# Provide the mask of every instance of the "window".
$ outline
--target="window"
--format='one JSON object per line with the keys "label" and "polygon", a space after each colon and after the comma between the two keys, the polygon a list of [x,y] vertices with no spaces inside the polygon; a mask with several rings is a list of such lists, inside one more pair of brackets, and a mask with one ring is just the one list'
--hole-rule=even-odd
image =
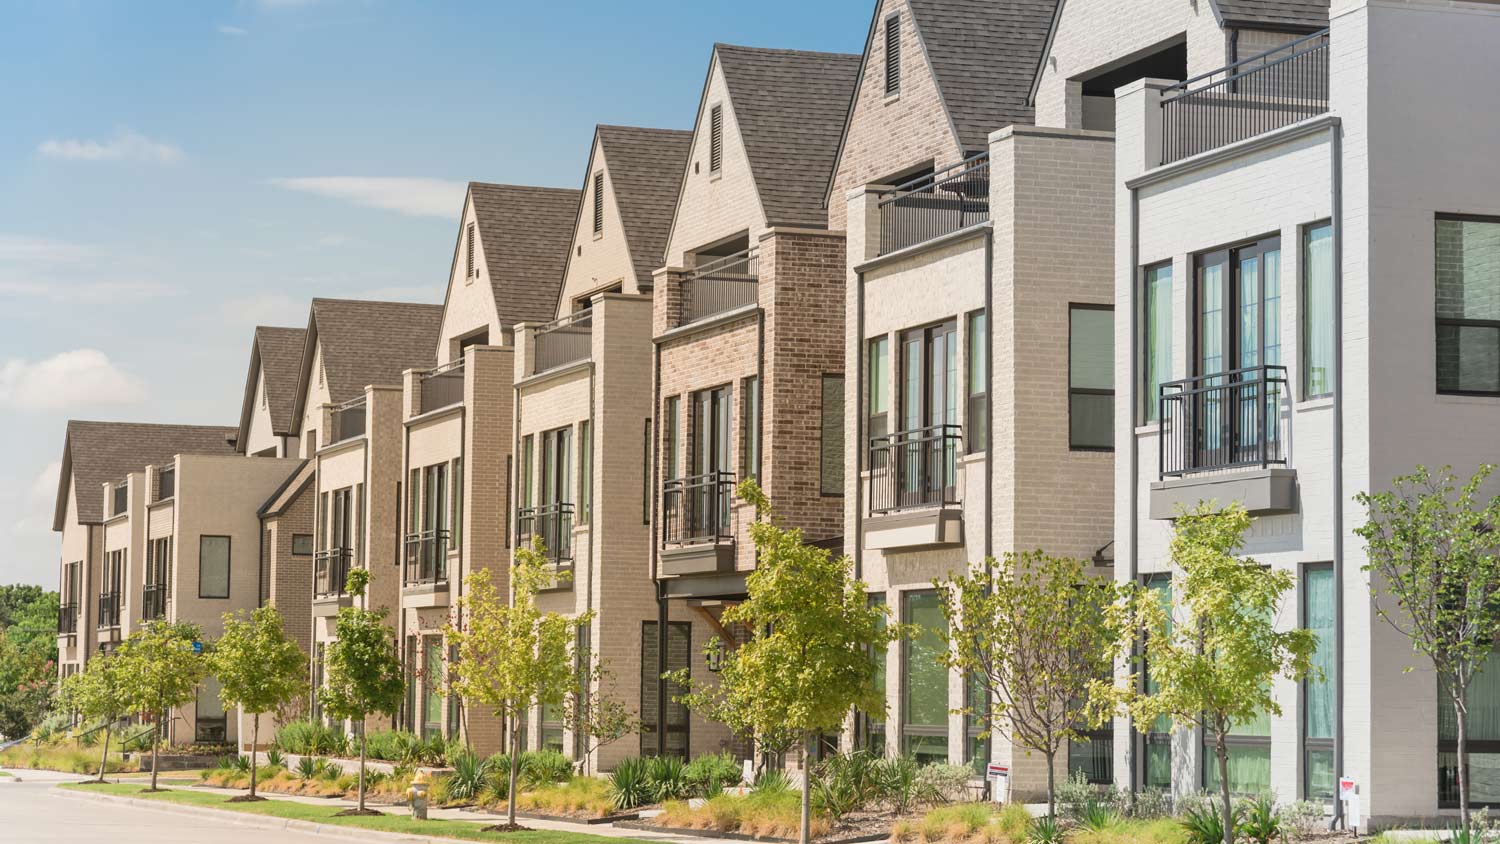
{"label": "window", "polygon": [[760,394],[758,377],[751,377],[743,380],[741,384],[742,408],[742,425],[743,461],[741,469],[741,477],[748,478],[758,477],[760,465]]}
{"label": "window", "polygon": [[520,463],[518,470],[519,498],[518,505],[520,509],[530,509],[533,505],[532,478],[534,450],[534,441],[532,435],[526,435],[522,440]]}
{"label": "window", "polygon": [[[874,713],[856,712],[855,732],[856,747],[862,748],[878,758],[884,758],[886,745],[885,713]],[[876,663],[875,682],[876,687],[884,691],[886,684],[886,655],[871,653],[871,659]],[[872,593],[867,596],[867,605],[871,607],[885,607],[887,602],[884,593]],[[879,627],[883,630],[886,626],[886,616],[882,614],[879,621]]]}
{"label": "window", "polygon": [[884,43],[885,53],[884,76],[884,91],[887,96],[897,95],[900,90],[900,14],[894,14],[887,17],[884,22]]}
{"label": "window", "polygon": [[914,431],[929,427],[957,424],[958,376],[957,358],[958,354],[955,323],[949,322],[907,331],[902,334],[901,364],[902,369],[901,422],[903,431]]}
{"label": "window", "polygon": [[721,105],[715,105],[711,107],[710,118],[710,143],[709,156],[711,173],[719,173],[722,168],[723,140],[723,117]]}
{"label": "window", "polygon": [[872,439],[889,435],[890,386],[889,337],[880,337],[868,341],[867,410],[868,414],[867,435]]}
{"label": "window", "polygon": [[1333,644],[1335,603],[1333,568],[1330,563],[1318,563],[1305,566],[1302,573],[1302,626],[1315,634],[1317,643],[1312,662],[1320,676],[1309,677],[1302,682],[1303,790],[1304,799],[1333,801],[1335,777],[1333,752],[1334,726],[1334,685],[1337,669]]}
{"label": "window", "polygon": [[1272,237],[1230,249],[1220,250],[1197,257],[1197,297],[1195,375],[1205,376],[1258,366],[1280,364],[1280,240]]}
{"label": "window", "polygon": [[589,420],[579,422],[579,493],[576,505],[577,523],[586,525],[590,520],[592,493],[592,450],[591,427]]}
{"label": "window", "polygon": [[1113,450],[1113,309],[1109,306],[1071,304],[1070,308],[1069,373],[1069,443],[1072,450]]}
{"label": "window", "polygon": [[902,593],[902,623],[917,626],[916,632],[902,642],[902,696],[901,753],[915,757],[919,764],[945,763],[948,759],[948,672],[939,659],[944,651],[945,620],[936,590],[921,590]]}
{"label": "window", "polygon": [[314,547],[313,536],[310,534],[293,534],[292,539],[292,554],[298,556],[311,556],[314,552]]}
{"label": "window", "polygon": [[1156,422],[1159,418],[1161,385],[1171,380],[1173,335],[1172,330],[1172,265],[1168,262],[1144,269],[1142,304],[1141,369],[1143,379],[1138,417],[1142,423]]}
{"label": "window", "polygon": [[157,492],[156,501],[165,500],[174,497],[175,487],[175,466],[169,466],[161,469],[158,473],[157,484]]}
{"label": "window", "polygon": [[1436,280],[1437,388],[1440,393],[1482,395],[1500,395],[1500,218],[1488,219],[1443,215],[1436,220]]}
{"label": "window", "polygon": [[[1171,719],[1161,715],[1141,738],[1143,747],[1142,758],[1142,785],[1146,788],[1170,791],[1172,786],[1172,776]],[[1168,614],[1169,624],[1172,598],[1171,574],[1149,574],[1143,581],[1146,589],[1156,592]],[[1142,690],[1147,694],[1155,694],[1159,685],[1151,678],[1149,664],[1142,657]]]}
{"label": "window", "polygon": [[593,181],[592,211],[593,215],[592,222],[592,230],[595,235],[602,234],[603,220],[603,185],[604,177],[602,172],[594,174]]}
{"label": "window", "polygon": [[474,242],[475,226],[475,222],[469,222],[466,227],[465,241],[466,263],[466,279],[472,280],[476,275],[476,271],[474,259],[475,255],[475,246]]}
{"label": "window", "polygon": [[322,692],[325,675],[325,642],[316,642],[311,666],[312,678],[309,691],[311,719],[314,723],[322,723]]}
{"label": "window", "polygon": [[195,708],[195,716],[194,741],[200,743],[216,744],[225,742],[227,737],[227,719],[225,710],[219,696],[222,686],[214,677],[205,677],[198,687]]}
{"label": "window", "polygon": [[679,469],[678,444],[679,416],[679,396],[670,396],[665,401],[665,407],[663,415],[663,425],[665,429],[663,433],[663,470],[664,480],[675,480],[680,476]]}
{"label": "window", "polygon": [[199,598],[228,598],[230,594],[230,537],[205,535],[200,537],[199,566]]}
{"label": "window", "polygon": [[[575,724],[588,724],[591,698],[591,679],[593,674],[592,645],[592,627],[588,624],[580,624],[576,630],[576,640],[574,654],[575,683],[574,704],[576,715],[574,720]],[[582,761],[588,751],[589,737],[584,730],[574,730],[572,759]]]}
{"label": "window", "polygon": [[[1500,748],[1500,653],[1491,653],[1482,669],[1473,676],[1467,696],[1468,721],[1466,738],[1471,807],[1500,807]],[[1436,697],[1438,720],[1438,762],[1439,806],[1456,808],[1459,799],[1457,771],[1457,728],[1453,706],[1447,690],[1439,682]]]}
{"label": "window", "polygon": [[441,636],[423,636],[423,719],[422,734],[425,739],[442,738],[442,717],[444,708],[442,670],[443,640]]}
{"label": "window", "polygon": [[985,731],[989,710],[988,692],[981,676],[970,675],[965,683],[965,708],[969,711],[965,718],[965,761],[978,777],[984,777],[986,773],[986,766],[990,758],[989,741],[980,735]]}
{"label": "window", "polygon": [[447,724],[445,734],[448,740],[459,738],[462,719],[462,698],[453,691],[453,683],[457,678],[456,667],[459,657],[459,649],[457,645],[450,645],[448,649],[447,682]]}
{"label": "window", "polygon": [[842,495],[844,480],[844,379],[842,375],[830,375],[824,374],[821,383],[820,495]]}
{"label": "window", "polygon": [[463,516],[462,508],[463,500],[463,467],[461,458],[455,458],[451,463],[451,486],[450,501],[452,502],[450,518],[450,531],[451,541],[450,548],[457,550],[461,545]]}
{"label": "window", "polygon": [[967,338],[967,402],[966,409],[967,453],[974,454],[986,449],[989,425],[987,400],[988,362],[988,339],[987,314],[983,311],[975,311],[968,315],[966,328]]}
{"label": "window", "polygon": [[730,471],[732,464],[730,458],[730,404],[729,391],[726,386],[696,392],[692,395],[693,411],[692,474],[696,476],[723,471]]}
{"label": "window", "polygon": [[651,524],[652,482],[652,438],[651,419],[647,418],[643,420],[642,458],[642,485],[641,492],[642,524],[647,525]]}
{"label": "window", "polygon": [[[641,634],[640,753],[642,757],[656,756],[660,685],[666,685],[666,708],[665,755],[687,759],[689,745],[689,714],[686,706],[675,699],[688,691],[676,683],[667,682],[658,685],[664,669],[660,661],[658,621],[644,621]],[[690,622],[669,622],[667,629],[667,655],[665,671],[690,670],[692,647]]]}
{"label": "window", "polygon": [[418,644],[416,635],[407,635],[406,641],[404,667],[405,665],[405,684],[406,696],[404,704],[404,718],[405,728],[411,732],[416,732],[418,728],[417,717],[417,664]]}
{"label": "window", "polygon": [[1335,362],[1334,282],[1333,231],[1330,222],[1307,227],[1303,235],[1303,296],[1302,337],[1303,347],[1301,380],[1303,398],[1313,398],[1332,394],[1336,375]]}

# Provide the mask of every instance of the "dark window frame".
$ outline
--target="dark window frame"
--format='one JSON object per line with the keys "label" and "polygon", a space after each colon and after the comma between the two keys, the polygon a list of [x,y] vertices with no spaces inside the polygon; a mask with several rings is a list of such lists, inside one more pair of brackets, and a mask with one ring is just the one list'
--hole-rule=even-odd
{"label": "dark window frame", "polygon": [[[1140,364],[1140,383],[1138,387],[1142,392],[1143,400],[1135,411],[1136,424],[1141,425],[1152,425],[1160,423],[1160,383],[1152,383],[1152,376],[1147,365],[1149,351],[1155,339],[1152,334],[1149,305],[1149,289],[1152,272],[1166,269],[1168,283],[1174,288],[1167,304],[1168,312],[1174,331],[1167,341],[1175,344],[1175,286],[1177,282],[1173,260],[1167,259],[1141,266],[1139,272],[1138,295],[1141,301],[1138,310],[1141,326],[1136,353]],[[1169,353],[1167,381],[1171,381],[1172,361]]]}
{"label": "dark window frame", "polygon": [[[1307,317],[1310,312],[1308,307],[1310,282],[1308,272],[1311,266],[1309,258],[1310,234],[1325,227],[1330,230],[1330,237],[1336,236],[1331,219],[1327,218],[1302,225],[1299,230],[1299,263],[1298,270],[1299,280],[1298,318],[1299,366],[1300,394],[1304,401],[1332,396],[1337,388],[1338,371],[1328,379],[1329,389],[1324,392],[1315,393],[1310,390],[1309,358],[1311,325]],[[1340,341],[1338,326],[1334,325],[1330,327],[1335,345]],[[1335,350],[1330,366],[1339,358]],[[1334,296],[1338,295],[1339,291],[1335,282]],[[1333,269],[1336,277],[1339,269],[1336,265]]]}
{"label": "dark window frame", "polygon": [[[912,707],[907,704],[908,678],[912,661],[911,649],[916,636],[902,637],[898,670],[898,700],[900,704],[896,735],[898,753],[903,756],[914,755],[908,748],[907,737],[943,737],[945,748],[951,740],[951,719],[946,718],[941,728],[924,725],[914,725],[909,722]],[[934,588],[920,588],[900,591],[899,599],[900,622],[904,625],[911,625],[910,599],[922,595],[937,595],[938,590]],[[945,691],[945,711],[948,711],[948,699]],[[950,756],[951,751],[945,749],[945,757]]]}
{"label": "dark window frame", "polygon": [[[291,552],[293,556],[311,556],[315,553],[314,542],[314,535],[310,533],[296,533],[292,534]],[[306,546],[306,550],[299,550],[299,544],[305,540]]]}
{"label": "dark window frame", "polygon": [[[1310,712],[1308,704],[1310,679],[1305,676],[1298,684],[1299,789],[1300,799],[1332,802],[1336,795],[1322,797],[1313,795],[1308,760],[1310,752],[1334,752],[1334,738],[1313,738],[1308,736],[1308,720]],[[1298,574],[1299,612],[1298,625],[1303,629],[1308,629],[1309,617],[1308,585],[1309,573],[1316,571],[1333,572],[1333,562],[1322,561],[1301,564]],[[1338,602],[1339,597],[1335,592],[1333,601]],[[1327,682],[1334,682],[1334,677],[1328,677]],[[1333,643],[1329,642],[1327,646],[1331,647]],[[1334,717],[1339,718],[1336,711]]]}
{"label": "dark window frame", "polygon": [[[1240,256],[1248,251],[1260,257],[1260,290],[1257,299],[1259,305],[1257,355],[1260,366],[1281,364],[1267,364],[1265,357],[1265,255],[1271,252],[1282,253],[1280,233],[1272,233],[1193,254],[1192,290],[1188,291],[1190,304],[1189,327],[1192,337],[1190,349],[1189,372],[1194,376],[1203,377],[1239,369],[1238,360],[1243,339],[1240,335],[1236,292],[1241,288]],[[1205,269],[1222,261],[1225,267],[1221,303],[1223,311],[1222,343],[1221,352],[1223,359],[1218,373],[1202,371],[1202,334],[1201,330],[1203,275]],[[1284,297],[1284,288],[1278,277],[1278,301]]]}
{"label": "dark window frame", "polygon": [[[1104,311],[1113,313],[1115,307],[1111,304],[1068,302],[1068,347],[1067,380],[1069,427],[1068,425],[1069,450],[1073,452],[1086,452],[1109,453],[1115,450],[1113,443],[1107,446],[1080,444],[1073,442],[1072,427],[1073,397],[1076,395],[1107,396],[1111,399],[1112,416],[1117,390],[1112,387],[1108,389],[1075,387],[1073,383],[1073,316],[1075,311]],[[1110,380],[1113,385],[1113,372]],[[1113,434],[1113,424],[1110,430]]]}
{"label": "dark window frame", "polygon": [[[199,578],[198,591],[198,598],[208,600],[222,600],[229,599],[232,593],[232,537],[227,535],[200,534],[199,552],[197,561]],[[223,595],[214,595],[204,594],[204,539],[225,539],[225,590]]]}
{"label": "dark window frame", "polygon": [[1452,389],[1446,390],[1441,388],[1441,373],[1438,368],[1441,364],[1436,347],[1436,332],[1445,326],[1493,328],[1500,332],[1500,320],[1441,318],[1437,316],[1437,253],[1436,244],[1438,224],[1442,222],[1473,222],[1500,225],[1500,216],[1466,214],[1441,212],[1434,215],[1433,233],[1434,241],[1434,358],[1435,390],[1438,395],[1489,397],[1500,397],[1500,390],[1493,391]]}
{"label": "dark window frame", "polygon": [[[991,363],[989,315],[984,307],[968,312],[965,316],[965,342],[964,375],[965,385],[964,426],[966,454],[976,454],[987,450],[990,431],[988,383]],[[975,379],[974,359],[981,354],[984,368],[982,379]],[[976,322],[982,322],[982,331],[975,331]]]}

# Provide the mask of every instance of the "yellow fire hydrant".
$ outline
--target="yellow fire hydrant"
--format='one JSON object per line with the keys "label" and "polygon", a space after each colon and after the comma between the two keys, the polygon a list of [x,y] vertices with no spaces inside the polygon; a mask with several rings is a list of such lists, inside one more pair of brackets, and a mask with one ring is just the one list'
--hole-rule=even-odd
{"label": "yellow fire hydrant", "polygon": [[427,793],[432,781],[425,770],[418,770],[407,792],[412,818],[420,820],[427,819],[428,800]]}

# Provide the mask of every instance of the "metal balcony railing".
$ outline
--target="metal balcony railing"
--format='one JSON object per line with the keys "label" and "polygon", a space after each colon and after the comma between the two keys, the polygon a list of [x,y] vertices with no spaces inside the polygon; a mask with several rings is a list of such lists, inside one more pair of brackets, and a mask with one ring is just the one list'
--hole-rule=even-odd
{"label": "metal balcony railing", "polygon": [[77,635],[77,616],[78,606],[74,601],[59,605],[57,629],[58,635],[69,636]]}
{"label": "metal balcony railing", "polygon": [[1206,471],[1287,464],[1286,434],[1281,405],[1287,394],[1286,366],[1266,365],[1207,375],[1162,384],[1159,393],[1159,463],[1161,479]]}
{"label": "metal balcony railing", "polygon": [[344,441],[365,435],[367,430],[367,397],[361,396],[334,407],[331,412],[332,435],[329,440],[330,444]]}
{"label": "metal balcony railing", "polygon": [[157,492],[156,500],[159,501],[174,497],[175,493],[175,467],[162,468],[158,473]]}
{"label": "metal balcony railing", "polygon": [[575,313],[538,327],[533,336],[533,374],[590,358],[592,353],[592,309]]}
{"label": "metal balcony railing", "polygon": [[884,193],[878,204],[881,228],[879,255],[888,254],[988,220],[990,187],[989,156],[985,152],[939,171],[902,184]]}
{"label": "metal balcony railing", "polygon": [[168,588],[166,583],[146,583],[143,588],[142,615],[142,621],[149,621],[166,617],[168,603]]}
{"label": "metal balcony railing", "polygon": [[1329,33],[1326,29],[1167,88],[1161,95],[1163,165],[1277,129],[1329,110]]}
{"label": "metal balcony railing", "polygon": [[464,359],[458,359],[448,364],[420,373],[418,377],[419,403],[419,412],[424,413],[440,408],[462,403],[464,396]]}
{"label": "metal balcony railing", "polygon": [[662,544],[668,546],[715,543],[732,540],[731,515],[735,478],[732,472],[714,472],[700,475],[667,481],[662,486]]}
{"label": "metal balcony railing", "polygon": [[121,596],[119,592],[108,592],[99,594],[98,629],[118,627],[120,622]]}
{"label": "metal balcony railing", "polygon": [[957,486],[957,457],[964,452],[961,425],[941,424],[871,438],[869,455],[870,491],[870,513],[877,514],[910,509],[956,505],[960,503]]}
{"label": "metal balcony railing", "polygon": [[758,251],[753,248],[715,260],[698,267],[683,280],[683,323],[687,324],[738,308],[754,304],[758,301]]}
{"label": "metal balcony railing", "polygon": [[449,530],[430,530],[422,532],[409,534],[405,537],[404,585],[433,585],[447,582],[447,556],[449,545]]}
{"label": "metal balcony railing", "polygon": [[128,484],[121,484],[111,489],[111,516],[123,515],[127,511],[128,497]]}
{"label": "metal balcony railing", "polygon": [[530,547],[534,538],[540,538],[546,558],[559,568],[568,568],[573,560],[572,533],[574,522],[574,505],[570,503],[555,503],[534,507],[521,509],[518,513],[517,531],[521,546]]}
{"label": "metal balcony railing", "polygon": [[351,548],[333,548],[318,551],[315,555],[314,584],[314,596],[319,598],[341,596],[345,594],[351,558]]}

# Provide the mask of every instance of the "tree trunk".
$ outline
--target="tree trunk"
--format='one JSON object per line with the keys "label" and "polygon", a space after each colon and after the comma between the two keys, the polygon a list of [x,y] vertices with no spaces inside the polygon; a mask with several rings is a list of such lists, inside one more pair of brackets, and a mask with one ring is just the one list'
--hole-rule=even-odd
{"label": "tree trunk", "polygon": [[1055,760],[1056,750],[1055,748],[1046,752],[1047,768],[1047,811],[1048,817],[1055,817]]}
{"label": "tree trunk", "polygon": [[107,722],[105,726],[105,735],[104,746],[99,769],[98,780],[102,784],[105,780],[108,754],[110,745],[112,722]]}
{"label": "tree trunk", "polygon": [[809,731],[804,731],[802,769],[801,799],[799,833],[799,844],[809,844],[810,838],[811,812],[810,800],[814,735]]}
{"label": "tree trunk", "polygon": [[365,810],[365,780],[366,758],[366,740],[365,719],[362,718],[360,736],[360,760],[358,782],[358,799],[357,811],[362,815]]}
{"label": "tree trunk", "polygon": [[1221,811],[1221,820],[1223,827],[1223,844],[1233,844],[1234,829],[1233,820],[1232,801],[1228,776],[1228,756],[1224,733],[1220,732],[1216,738],[1216,754],[1218,764],[1222,804]]}
{"label": "tree trunk", "polygon": [[259,714],[252,714],[252,740],[249,795],[252,799],[256,796],[257,786],[257,776],[258,736]]}
{"label": "tree trunk", "polygon": [[1457,696],[1455,696],[1455,704],[1457,751],[1456,757],[1461,825],[1465,831],[1470,829],[1469,789],[1467,770],[1468,753],[1466,749],[1467,727],[1467,707],[1459,705]]}
{"label": "tree trunk", "polygon": [[158,784],[159,754],[159,747],[162,740],[162,736],[163,712],[159,710],[156,714],[156,726],[154,732],[154,739],[152,753],[152,765],[151,786],[150,790],[153,792],[157,791]]}
{"label": "tree trunk", "polygon": [[518,777],[518,773],[521,760],[520,753],[519,717],[512,717],[511,721],[512,725],[510,738],[511,750],[509,762],[509,781],[507,795],[507,825],[513,828],[516,824],[516,812]]}

